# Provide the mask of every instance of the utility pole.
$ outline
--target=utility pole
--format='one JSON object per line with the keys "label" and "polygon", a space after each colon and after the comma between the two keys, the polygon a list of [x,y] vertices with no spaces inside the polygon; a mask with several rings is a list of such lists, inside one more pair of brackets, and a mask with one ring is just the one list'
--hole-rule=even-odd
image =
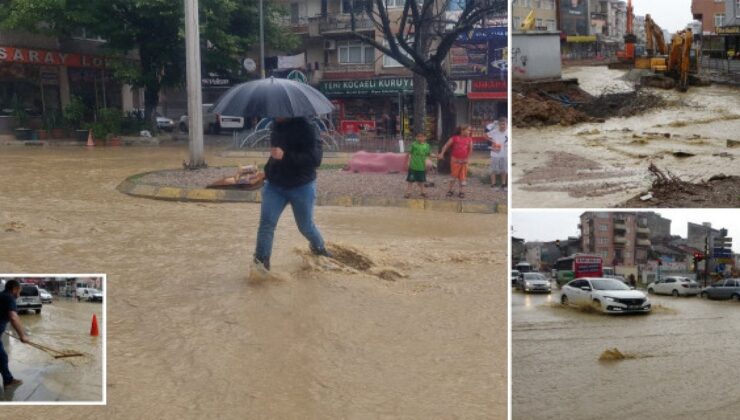
{"label": "utility pole", "polygon": [[204,159],[202,105],[201,74],[200,46],[198,10],[198,0],[185,0],[186,59],[189,137],[190,161],[185,165],[189,169],[199,169],[207,166]]}
{"label": "utility pole", "polygon": [[266,77],[265,66],[265,54],[264,31],[264,17],[263,4],[264,0],[259,0],[259,20],[260,42],[260,76],[262,80]]}
{"label": "utility pole", "polygon": [[705,266],[705,278],[704,282],[706,286],[708,284],[710,269],[710,259],[711,257],[709,251],[709,234],[708,231],[705,237],[705,250],[704,248],[705,256],[705,260],[704,258]]}

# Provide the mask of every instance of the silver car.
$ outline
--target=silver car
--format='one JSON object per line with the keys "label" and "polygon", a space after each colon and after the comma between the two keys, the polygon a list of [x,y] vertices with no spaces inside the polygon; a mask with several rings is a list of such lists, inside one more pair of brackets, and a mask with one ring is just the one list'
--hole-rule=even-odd
{"label": "silver car", "polygon": [[703,289],[700,294],[702,298],[717,299],[732,299],[736,301],[740,301],[740,279],[724,279],[716,282],[710,286]]}
{"label": "silver car", "polygon": [[528,273],[524,273],[520,279],[517,283],[517,288],[525,293],[530,292],[538,292],[551,293],[551,284],[550,280],[543,275],[539,273],[530,272]]}

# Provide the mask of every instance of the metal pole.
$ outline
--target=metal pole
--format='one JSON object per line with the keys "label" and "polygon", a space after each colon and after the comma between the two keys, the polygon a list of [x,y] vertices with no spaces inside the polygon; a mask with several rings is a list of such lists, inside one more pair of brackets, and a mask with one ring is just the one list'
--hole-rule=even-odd
{"label": "metal pole", "polygon": [[264,0],[259,0],[259,20],[260,42],[260,76],[263,80],[265,77],[265,55],[264,32],[264,17],[263,4]]}
{"label": "metal pole", "polygon": [[204,159],[203,131],[201,76],[201,69],[198,14],[198,0],[185,0],[186,57],[188,110],[190,159],[189,168],[194,169],[206,166]]}

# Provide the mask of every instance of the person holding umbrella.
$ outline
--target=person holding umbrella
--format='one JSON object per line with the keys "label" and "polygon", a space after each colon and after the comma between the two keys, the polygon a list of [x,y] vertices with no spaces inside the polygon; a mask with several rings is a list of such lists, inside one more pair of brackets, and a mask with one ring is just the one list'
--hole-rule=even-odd
{"label": "person holding umbrella", "polygon": [[[0,337],[4,333],[8,323],[11,323],[16,331],[21,342],[26,343],[27,338],[17,313],[16,300],[19,297],[21,288],[20,283],[16,280],[8,280],[5,284],[4,290],[0,295]],[[3,345],[2,340],[0,340],[0,373],[2,374],[3,388],[14,387],[20,385],[22,381],[14,378],[9,369],[9,359]]]}
{"label": "person holding umbrella", "polygon": [[314,222],[313,211],[316,199],[316,171],[322,160],[322,143],[317,127],[307,118],[330,113],[333,109],[331,102],[317,90],[308,85],[285,79],[276,79],[272,77],[238,85],[228,91],[214,107],[213,112],[231,115],[258,115],[274,119],[271,137],[270,157],[264,169],[266,180],[263,187],[259,227],[253,261],[255,270],[270,271],[274,232],[280,217],[286,206],[290,203],[299,232],[309,241],[311,251],[316,255],[331,257],[325,246],[322,236]]}

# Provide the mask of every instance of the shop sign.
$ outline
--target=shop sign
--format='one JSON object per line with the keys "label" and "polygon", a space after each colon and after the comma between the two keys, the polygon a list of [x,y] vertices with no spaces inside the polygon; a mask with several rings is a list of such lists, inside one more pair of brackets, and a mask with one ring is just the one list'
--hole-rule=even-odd
{"label": "shop sign", "polygon": [[566,37],[566,42],[573,43],[592,43],[597,41],[597,37],[595,36],[572,36],[570,35]]}
{"label": "shop sign", "polygon": [[453,47],[450,51],[450,74],[456,78],[506,78],[508,74],[508,55],[507,50],[508,40],[508,27],[490,27],[475,29],[471,32],[463,33],[457,38]]}
{"label": "shop sign", "polygon": [[471,92],[508,92],[508,87],[506,80],[498,80],[478,79],[471,81]]}
{"label": "shop sign", "polygon": [[719,35],[735,35],[740,34],[740,26],[728,26],[724,27],[720,27],[716,28],[716,33]]}
{"label": "shop sign", "polygon": [[341,132],[346,134],[351,133],[358,133],[362,131],[370,131],[375,130],[376,126],[376,122],[372,120],[342,120],[340,123],[340,128]]}
{"label": "shop sign", "polygon": [[226,78],[214,77],[211,77],[207,78],[203,78],[202,81],[202,85],[205,86],[229,86],[231,82],[230,80]]}
{"label": "shop sign", "polygon": [[326,95],[362,96],[369,95],[386,95],[396,93],[413,91],[413,82],[411,78],[385,78],[381,79],[354,80],[346,81],[325,81],[320,83],[319,90]]}
{"label": "shop sign", "polygon": [[60,65],[68,67],[87,67],[100,68],[105,67],[106,61],[103,57],[70,53],[65,53],[57,51],[0,46],[0,62],[46,65]]}

